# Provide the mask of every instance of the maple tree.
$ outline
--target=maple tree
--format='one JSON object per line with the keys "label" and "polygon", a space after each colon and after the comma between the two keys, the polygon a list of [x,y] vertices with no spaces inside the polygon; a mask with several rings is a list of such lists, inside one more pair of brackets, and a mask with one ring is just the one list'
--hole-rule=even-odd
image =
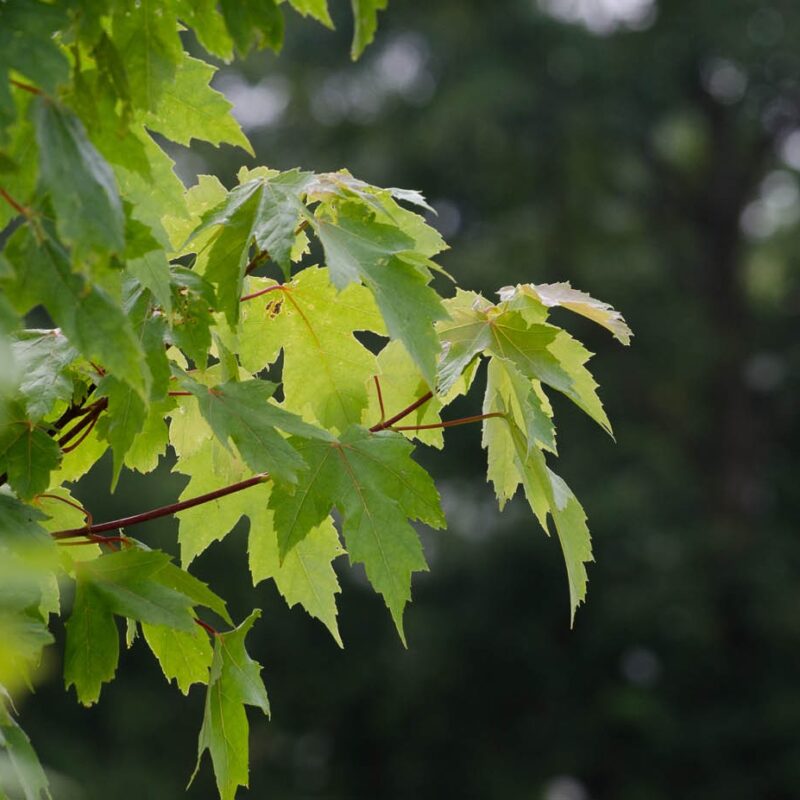
{"label": "maple tree", "polygon": [[[563,307],[601,324],[626,345],[631,334],[619,312],[564,283],[502,287],[497,303],[463,289],[437,291],[435,277],[447,288],[453,280],[433,260],[447,245],[420,213],[432,210],[418,191],[374,187],[348,174],[242,168],[232,189],[207,175],[186,191],[154,134],[184,145],[195,139],[250,148],[224,97],[209,86],[215,67],[185,53],[179,31],[189,28],[209,54],[226,61],[255,47],[281,48],[284,5],[178,0],[166,3],[12,1],[0,4],[0,224],[5,229],[0,264],[0,635],[0,738],[27,799],[49,795],[46,776],[16,718],[12,697],[25,687],[49,643],[51,616],[67,616],[63,678],[84,705],[94,704],[117,671],[121,618],[128,648],[140,635],[184,695],[196,682],[208,687],[197,758],[209,750],[221,798],[231,798],[248,780],[248,704],[270,713],[260,666],[246,652],[245,640],[260,611],[235,624],[220,596],[188,571],[191,561],[246,517],[249,521],[249,561],[253,584],[272,579],[289,605],[299,604],[327,627],[338,643],[335,559],[346,553],[382,596],[401,637],[413,573],[428,569],[415,523],[443,529],[445,521],[432,477],[411,457],[416,443],[441,448],[445,428],[481,423],[489,474],[501,508],[520,487],[545,532],[551,516],[566,562],[572,616],[585,597],[591,546],[584,511],[566,483],[549,468],[545,453],[556,455],[555,428],[547,388],[563,394],[610,432],[582,344],[549,320],[550,308]],[[70,490],[110,448],[114,487],[123,469],[151,472],[169,449],[188,484],[174,504],[99,523]],[[138,523],[178,514],[181,565],[133,537]],[[371,41],[385,0],[353,0],[355,59]],[[442,418],[449,403],[471,391],[482,362],[487,362],[483,408],[467,418]],[[289,0],[288,5],[330,27],[326,0]],[[32,312],[53,322],[49,328],[27,328]]]}

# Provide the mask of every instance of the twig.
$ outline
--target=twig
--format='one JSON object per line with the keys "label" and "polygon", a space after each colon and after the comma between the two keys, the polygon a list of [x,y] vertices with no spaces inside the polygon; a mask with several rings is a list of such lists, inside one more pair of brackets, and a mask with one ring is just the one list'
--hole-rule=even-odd
{"label": "twig", "polygon": [[389,419],[375,425],[370,428],[370,432],[378,432],[392,427],[394,424],[407,416],[430,400],[433,396],[433,392],[429,391],[424,395],[404,409]]}
{"label": "twig", "polygon": [[385,418],[385,410],[381,387],[378,375],[373,377],[376,388],[377,394],[381,415],[380,422],[383,422]]}
{"label": "twig", "polygon": [[414,431],[454,427],[487,419],[499,417],[506,418],[505,414],[501,412],[492,412],[490,413],[470,416],[453,420],[413,426],[392,426],[390,430],[399,431]]}
{"label": "twig", "polygon": [[20,214],[27,217],[31,216],[31,211],[17,201],[2,187],[0,187],[0,196],[16,210]]}
{"label": "twig", "polygon": [[100,533],[129,527],[166,516],[170,516],[179,512],[243,490],[270,480],[269,473],[261,473],[248,479],[227,486],[199,496],[130,516],[81,528],[71,529],[53,532],[51,536],[56,539],[64,539]]}
{"label": "twig", "polygon": [[273,291],[283,290],[285,287],[281,284],[276,284],[263,289],[244,296],[240,297],[240,302],[242,302],[253,299],[266,294]]}
{"label": "twig", "polygon": [[40,89],[32,85],[25,83],[19,81],[14,79],[10,79],[10,83],[18,88],[28,92],[32,94],[38,95],[42,95],[43,93]]}

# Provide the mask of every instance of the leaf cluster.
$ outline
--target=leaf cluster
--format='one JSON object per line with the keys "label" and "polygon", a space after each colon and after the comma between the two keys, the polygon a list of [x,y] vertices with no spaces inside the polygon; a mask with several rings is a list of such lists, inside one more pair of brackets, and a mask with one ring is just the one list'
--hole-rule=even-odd
{"label": "leaf cluster", "polygon": [[[434,259],[447,245],[422,214],[430,209],[419,192],[371,186],[343,171],[328,174],[243,168],[233,189],[206,175],[186,191],[154,134],[185,145],[193,138],[250,149],[224,97],[208,86],[215,68],[184,53],[179,30],[189,27],[207,52],[225,61],[255,46],[281,47],[284,4],[197,1],[58,3],[12,0],[0,8],[0,225],[7,227],[0,262],[0,629],[0,738],[28,798],[47,794],[47,780],[13,714],[12,695],[30,684],[43,649],[53,641],[48,628],[52,615],[67,615],[63,677],[83,704],[93,704],[117,671],[122,623],[128,648],[140,635],[179,690],[207,686],[197,761],[209,750],[221,798],[231,798],[248,779],[248,704],[270,713],[259,665],[245,651],[245,638],[259,611],[235,626],[222,599],[187,570],[194,559],[247,516],[249,523],[249,561],[253,584],[272,579],[290,607],[297,603],[326,626],[339,644],[334,561],[346,553],[381,594],[404,643],[403,612],[411,597],[412,573],[427,569],[418,527],[444,528],[445,521],[432,477],[412,457],[415,442],[441,448],[445,427],[482,422],[489,474],[501,507],[520,486],[545,531],[552,516],[567,564],[572,614],[585,597],[590,541],[581,505],[544,459],[557,451],[548,389],[563,394],[610,432],[581,344],[548,319],[557,305],[593,319],[627,345],[630,334],[618,312],[565,284],[507,286],[496,303],[460,289],[448,300],[434,287],[449,280]],[[98,524],[70,491],[108,449],[113,455],[112,488],[125,468],[149,473],[169,450],[188,485],[173,505]],[[181,566],[128,534],[138,522],[178,513]],[[471,388],[482,361],[488,361],[483,412],[472,417],[442,420],[443,409]],[[383,0],[354,0],[356,57],[372,38]],[[330,26],[326,0],[289,0],[289,6]],[[31,313],[50,321],[50,327],[28,328]]]}

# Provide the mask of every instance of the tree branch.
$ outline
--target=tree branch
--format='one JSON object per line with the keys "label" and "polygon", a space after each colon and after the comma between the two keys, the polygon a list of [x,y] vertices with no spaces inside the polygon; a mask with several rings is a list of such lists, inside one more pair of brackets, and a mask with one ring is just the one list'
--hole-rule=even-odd
{"label": "tree branch", "polygon": [[56,539],[65,539],[86,536],[129,527],[166,516],[170,516],[183,510],[197,506],[269,481],[271,476],[267,473],[261,473],[250,478],[189,499],[130,516],[102,523],[87,525],[81,528],[70,529],[53,532],[51,536]]}
{"label": "tree branch", "polygon": [[369,430],[374,433],[390,428],[395,424],[429,401],[433,396],[433,392],[429,391],[400,412],[389,419],[372,426]]}
{"label": "tree branch", "polygon": [[413,426],[392,426],[390,430],[397,431],[415,431],[454,427],[479,421],[491,418],[506,418],[506,414],[501,412],[490,412],[490,413],[475,415],[447,421]]}
{"label": "tree branch", "polygon": [[0,185],[0,196],[20,214],[28,218],[31,214],[31,211],[17,201]]}

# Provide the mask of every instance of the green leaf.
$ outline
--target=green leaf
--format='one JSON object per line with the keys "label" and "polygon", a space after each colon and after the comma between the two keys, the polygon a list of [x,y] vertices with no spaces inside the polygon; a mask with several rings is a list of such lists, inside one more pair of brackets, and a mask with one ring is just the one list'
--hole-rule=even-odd
{"label": "green leaf", "polygon": [[584,510],[574,494],[560,477],[548,469],[548,473],[553,491],[553,503],[551,510],[556,526],[566,564],[570,590],[571,612],[571,625],[574,624],[574,616],[579,605],[585,600],[586,594],[587,576],[585,564],[594,560],[591,547],[591,541]]}
{"label": "green leaf", "polygon": [[376,221],[362,206],[347,202],[338,207],[335,221],[323,219],[316,222],[317,234],[324,248],[332,282],[341,289],[349,283],[363,281],[374,295],[391,337],[401,340],[431,388],[435,385],[436,364],[441,347],[433,325],[448,316],[437,293],[429,286],[430,272],[403,257],[414,248],[414,240],[398,228]]}
{"label": "green leaf", "polygon": [[134,105],[146,111],[155,111],[167,86],[174,80],[178,67],[184,56],[172,3],[157,2],[157,0],[141,0],[135,3],[127,0],[115,10],[113,21],[113,38],[117,45],[125,67]]}
{"label": "green leaf", "polygon": [[45,330],[28,329],[17,334],[14,338],[11,349],[21,377],[18,390],[26,408],[28,417],[36,422],[51,412],[58,401],[70,401],[75,391],[74,378],[66,371],[78,359],[78,353],[59,329]]}
{"label": "green leaf", "polygon": [[330,429],[341,431],[353,424],[359,423],[367,402],[368,384],[378,372],[375,356],[354,337],[356,330],[382,331],[382,321],[369,291],[362,286],[352,285],[338,293],[330,283],[326,269],[306,268],[285,289],[245,303],[239,341],[242,363],[250,371],[258,371],[272,361],[282,346],[284,352],[283,385],[286,407]]}
{"label": "green leaf", "polygon": [[260,709],[269,716],[269,704],[265,687],[260,676],[261,666],[249,657],[245,649],[244,639],[261,612],[256,609],[240,626],[229,632],[216,636],[203,722],[199,736],[196,775],[203,754],[207,749],[210,753],[221,800],[233,800],[238,786],[248,786],[249,774],[248,764],[249,730],[245,706],[250,705]]}
{"label": "green leaf", "polygon": [[170,317],[170,326],[167,332],[168,339],[178,347],[201,368],[205,367],[212,340],[210,329],[213,324],[213,317],[209,309],[214,307],[216,303],[213,287],[201,276],[191,270],[178,266],[172,266],[173,294],[173,313]]}
{"label": "green leaf", "polygon": [[142,285],[150,291],[167,314],[171,312],[170,266],[165,251],[150,227],[131,217],[127,221],[126,240],[126,268]]}
{"label": "green leaf", "polygon": [[341,591],[331,562],[344,553],[336,530],[330,517],[314,528],[281,561],[272,512],[264,502],[247,512],[250,516],[249,551],[249,563],[254,585],[271,577],[290,608],[299,603],[310,615],[324,623],[338,644],[342,646],[337,620],[336,594]]}
{"label": "green leaf", "polygon": [[358,59],[368,45],[373,41],[377,26],[377,12],[387,7],[387,0],[351,0],[355,26],[354,35],[351,50],[351,56],[353,60]]}
{"label": "green leaf", "polygon": [[141,430],[125,453],[124,460],[125,466],[143,473],[152,472],[158,465],[161,456],[165,454],[168,443],[168,428],[164,417],[175,408],[176,404],[173,398],[169,397],[162,401],[151,404]]}
{"label": "green leaf", "polygon": [[66,644],[64,660],[64,676],[66,689],[74,685],[79,701],[84,705],[91,705],[99,699],[102,684],[113,679],[119,658],[119,634],[113,615],[104,596],[97,590],[92,582],[78,577],[75,598],[71,615],[66,625]]}
{"label": "green leaf", "polygon": [[292,492],[278,483],[273,488],[269,503],[273,510],[280,552],[283,557],[304,538],[313,527],[321,523],[335,504],[342,513],[345,543],[352,563],[364,563],[368,577],[374,588],[383,595],[403,642],[402,612],[410,597],[411,572],[427,569],[419,538],[407,519],[415,519],[437,528],[445,525],[437,493],[429,475],[410,458],[412,445],[397,433],[372,434],[365,429],[354,427],[345,432],[338,443],[306,442],[294,443],[310,466]]}
{"label": "green leaf", "polygon": [[111,372],[128,383],[142,395],[146,395],[151,377],[141,347],[123,310],[108,294],[98,287],[89,287],[81,277],[72,273],[67,255],[58,242],[48,237],[38,244],[28,228],[21,228],[10,238],[4,253],[16,271],[16,281],[8,285],[9,294],[21,314],[42,303],[69,340],[88,360],[97,361]]}
{"label": "green leaf", "polygon": [[7,707],[11,702],[4,688],[0,685],[0,747],[6,750],[14,774],[26,800],[39,800],[43,797],[47,799],[51,798],[48,779],[32,746],[28,737],[12,716]]}
{"label": "green leaf", "polygon": [[8,87],[7,71],[15,70],[36,83],[46,92],[54,94],[58,85],[69,78],[69,63],[53,38],[53,34],[64,26],[67,20],[65,13],[61,8],[35,0],[14,0],[14,3],[0,3],[0,123],[14,119],[14,105]]}
{"label": "green leaf", "polygon": [[42,185],[49,194],[56,213],[56,225],[60,238],[71,245],[79,256],[91,251],[111,251],[121,253],[124,249],[124,216],[117,186],[112,170],[88,139],[82,123],[73,113],[51,101],[38,99],[33,108],[40,159],[40,172]]}
{"label": "green leaf", "polygon": [[204,214],[201,223],[191,235],[190,242],[213,227],[221,226],[213,239],[204,276],[217,286],[220,307],[233,327],[238,319],[242,285],[252,243],[261,251],[266,250],[288,277],[291,263],[290,259],[301,214],[306,211],[298,198],[311,176],[295,170],[272,178],[250,180],[232,190],[222,202]]}
{"label": "green leaf", "polygon": [[201,412],[221,443],[227,447],[229,439],[233,442],[249,467],[256,472],[268,471],[273,477],[294,483],[304,466],[303,459],[278,431],[324,439],[329,438],[325,432],[312,426],[270,401],[277,385],[266,381],[256,380],[226,383],[211,389],[184,378],[184,386],[198,398]]}
{"label": "green leaf", "polygon": [[[178,220],[187,216],[184,185],[174,172],[175,162],[156,144],[141,124],[129,126],[122,143],[116,135],[109,135],[105,156],[114,164],[114,170],[122,195],[133,207],[133,216],[151,229],[162,246],[168,246],[168,238],[161,221],[168,217]],[[130,152],[134,143],[138,161],[132,160]],[[115,161],[109,152],[117,151],[120,155]]]}
{"label": "green leaf", "polygon": [[[248,510],[254,504],[266,505],[268,490],[261,486],[255,486],[243,492],[216,499],[195,508],[186,509],[179,514],[178,540],[180,545],[182,564],[187,566],[214,541],[222,539]],[[174,470],[191,477],[180,496],[181,500],[216,490],[222,485],[228,485],[240,481],[251,474],[242,460],[223,446],[216,438],[203,439],[191,452],[182,452]]]}
{"label": "green leaf", "polygon": [[521,311],[506,310],[505,306],[496,307],[479,297],[468,293],[460,293],[448,306],[452,320],[439,324],[438,329],[445,351],[439,369],[441,389],[446,389],[470,360],[480,353],[497,356],[513,364],[522,376],[538,381],[563,393],[610,433],[610,424],[596,393],[597,385],[584,365],[591,355],[580,343],[558,327],[542,323],[531,323]]}
{"label": "green leaf", "polygon": [[186,571],[171,563],[167,563],[156,575],[159,582],[177,591],[192,600],[194,605],[201,605],[213,611],[229,624],[233,624],[224,600],[211,590],[208,585]]}
{"label": "green leaf", "polygon": [[309,15],[320,22],[327,27],[333,29],[333,23],[330,16],[328,8],[327,0],[289,0],[291,6],[297,11],[304,16]]}
{"label": "green leaf", "polygon": [[205,62],[188,56],[183,59],[173,79],[164,88],[157,106],[153,112],[148,115],[146,123],[148,128],[179,144],[189,146],[193,139],[206,141],[217,146],[223,143],[240,146],[250,154],[254,154],[251,145],[230,111],[232,105],[221,93],[208,86],[217,69]]}
{"label": "green leaf", "polygon": [[156,625],[164,625],[181,630],[192,630],[195,625],[191,599],[163,582],[159,574],[169,563],[169,556],[159,551],[147,551],[136,548],[127,548],[80,565],[80,580],[90,581],[94,592],[102,597],[106,608],[119,615]]}
{"label": "green leaf", "polygon": [[58,467],[61,459],[61,451],[54,439],[24,416],[22,408],[17,404],[11,406],[11,418],[0,430],[0,464],[7,473],[9,483],[21,499],[29,499],[46,490],[50,481],[50,473]]}
{"label": "green leaf", "polygon": [[[43,648],[53,642],[53,638],[46,626],[41,620],[35,617],[33,609],[24,607],[24,602],[34,599],[27,592],[14,596],[10,593],[23,587],[21,581],[14,579],[12,587],[3,586],[3,602],[8,595],[16,607],[10,607],[4,602],[0,609],[0,638],[4,645],[0,651],[0,680],[3,686],[9,687],[15,691],[24,685],[31,691],[30,671],[40,665]],[[34,591],[39,588],[36,584],[36,576],[31,570],[27,576]],[[26,568],[26,564],[17,561],[13,566]]]}
{"label": "green leaf", "polygon": [[216,0],[176,0],[175,6],[178,16],[188,27],[192,28],[200,43],[209,53],[217,56],[227,63],[233,57],[233,43],[229,35],[223,18],[218,11]]}
{"label": "green leaf", "polygon": [[555,430],[551,416],[532,380],[523,376],[511,362],[493,356],[488,363],[487,395],[491,392],[499,393],[506,411],[510,413],[519,428],[525,432],[529,448],[536,446],[556,453]]}
{"label": "green leaf", "polygon": [[163,626],[156,626],[143,623],[142,630],[145,640],[158,660],[164,674],[168,681],[175,680],[178,687],[184,695],[188,694],[189,689],[193,683],[207,684],[209,680],[209,671],[212,662],[213,652],[206,631],[196,624],[192,631],[181,631]]}
{"label": "green leaf", "polygon": [[[34,126],[29,118],[28,109],[33,99],[32,95],[21,90],[16,90],[11,98],[10,114],[16,113],[16,119],[10,128],[4,132],[5,121],[2,96],[5,88],[0,77],[0,174],[3,186],[7,193],[24,206],[32,206],[38,175],[39,163]],[[19,216],[19,212],[5,201],[0,208],[0,228],[5,228],[9,222]]]}
{"label": "green leaf", "polygon": [[492,305],[476,293],[457,290],[456,296],[444,303],[451,319],[436,325],[444,346],[439,366],[438,389],[439,393],[445,393],[453,386],[468,364],[478,355],[490,347],[492,341],[491,330],[487,322],[486,313]]}
{"label": "green leaf", "polygon": [[280,51],[283,42],[284,30],[284,18],[275,0],[221,0],[219,5],[229,33],[240,55],[245,56],[252,46],[259,48],[269,47],[276,52]]}
{"label": "green leaf", "polygon": [[137,435],[142,430],[147,414],[146,406],[139,395],[128,385],[123,383],[112,375],[108,375],[98,382],[97,396],[108,398],[107,412],[101,416],[97,424],[98,434],[110,444],[113,454],[113,468],[111,486],[111,492],[115,489],[126,456]]}
{"label": "green leaf", "polygon": [[616,339],[625,345],[629,345],[632,333],[621,314],[609,305],[592,297],[588,294],[572,288],[569,282],[549,284],[525,284],[509,287],[505,287],[498,292],[502,300],[512,300],[519,295],[525,295],[534,298],[547,308],[561,306],[590,319],[609,330]]}

